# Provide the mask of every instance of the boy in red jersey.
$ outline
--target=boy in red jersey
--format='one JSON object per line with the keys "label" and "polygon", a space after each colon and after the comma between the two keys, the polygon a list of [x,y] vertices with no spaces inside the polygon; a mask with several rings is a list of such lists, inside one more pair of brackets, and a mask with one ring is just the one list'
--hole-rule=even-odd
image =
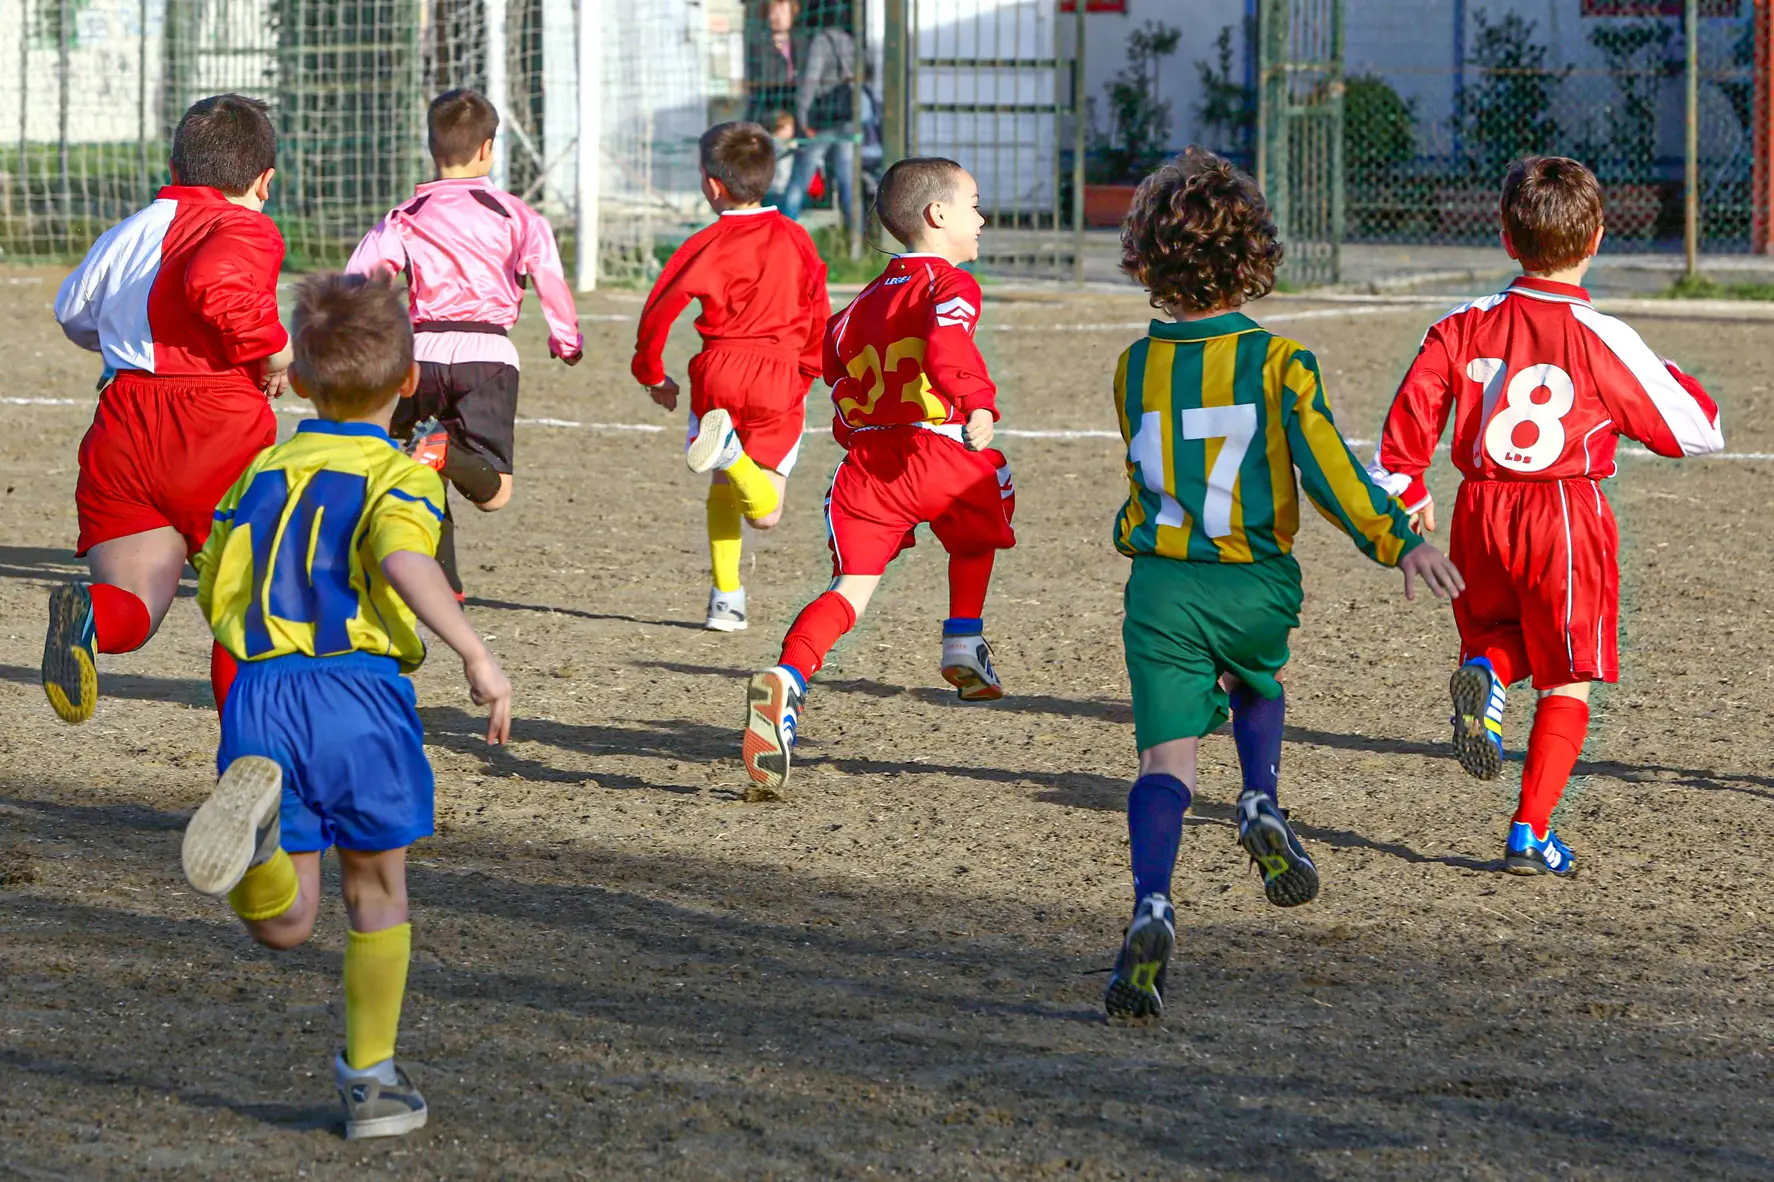
{"label": "boy in red jersey", "polygon": [[1452,678],[1453,744],[1463,768],[1482,779],[1496,778],[1503,765],[1501,722],[1506,686],[1527,677],[1540,694],[1504,862],[1512,873],[1571,875],[1577,863],[1549,824],[1588,733],[1590,684],[1618,680],[1617,525],[1598,483],[1616,472],[1615,449],[1621,435],[1669,457],[1717,452],[1723,447],[1718,408],[1697,382],[1655,355],[1630,326],[1596,311],[1581,283],[1603,237],[1603,207],[1597,180],[1580,162],[1558,157],[1529,157],[1510,166],[1501,194],[1502,246],[1525,272],[1503,292],[1453,310],[1430,329],[1388,413],[1373,473],[1426,533],[1435,529],[1434,506],[1422,479],[1450,414],[1455,418],[1452,455],[1463,479],[1452,515],[1450,557],[1467,578],[1467,591],[1453,606],[1462,644],[1461,665]]}
{"label": "boy in red jersey", "polygon": [[941,158],[912,158],[895,163],[880,182],[876,208],[885,229],[908,248],[826,328],[823,369],[835,404],[834,435],[848,452],[834,474],[826,506],[835,582],[800,613],[783,642],[779,664],[751,677],[743,758],[751,778],[768,794],[784,786],[807,684],[839,637],[854,627],[892,558],[913,545],[915,527],[926,523],[949,554],[950,613],[943,627],[942,675],[965,701],[998,699],[1003,690],[992,666],[981,617],[996,552],[1016,544],[1011,525],[1014,501],[1007,459],[991,446],[997,418],[996,391],[974,340],[981,299],[979,284],[958,265],[978,258],[978,184],[958,163]]}
{"label": "boy in red jersey", "polygon": [[[101,354],[110,376],[79,452],[77,554],[87,557],[92,578],[52,589],[41,681],[52,706],[65,721],[78,724],[91,716],[97,699],[96,653],[132,652],[154,633],[174,599],[182,569],[207,539],[215,505],[259,451],[275,442],[275,418],[268,402],[286,383],[288,336],[279,321],[275,288],[285,249],[281,234],[262,210],[274,175],[276,136],[263,103],[233,93],[200,100],[183,116],[174,134],[169,165],[172,181],[149,206],[103,234],[58,291],[55,313],[70,341]],[[217,645],[212,660],[212,682],[219,710],[232,674],[233,660]]]}
{"label": "boy in red jersey", "polygon": [[763,530],[780,520],[782,494],[797,458],[805,425],[805,402],[812,380],[821,374],[821,340],[830,311],[825,266],[805,229],[761,202],[773,183],[775,142],[760,124],[730,121],[708,129],[700,140],[703,194],[718,215],[716,222],[691,236],[673,255],[655,285],[641,318],[631,372],[659,405],[675,411],[679,387],[663,368],[662,352],[674,320],[694,298],[703,309],[696,323],[704,348],[690,363],[691,402],[685,461],[694,473],[713,471],[706,510],[712,578],[705,628],[731,632],[747,627],[745,594],[740,578],[742,519]]}

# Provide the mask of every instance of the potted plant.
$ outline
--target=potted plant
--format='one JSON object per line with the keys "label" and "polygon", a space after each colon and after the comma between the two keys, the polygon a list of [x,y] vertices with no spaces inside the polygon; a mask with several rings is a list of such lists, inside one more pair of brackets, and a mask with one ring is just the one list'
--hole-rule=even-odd
{"label": "potted plant", "polygon": [[[1125,219],[1139,181],[1162,161],[1168,153],[1172,114],[1170,103],[1157,97],[1160,63],[1177,51],[1182,30],[1156,22],[1149,22],[1128,36],[1127,64],[1105,87],[1108,114],[1106,131],[1091,127],[1091,152],[1086,162],[1086,183],[1084,189],[1084,218],[1090,226],[1119,226]],[[1097,106],[1093,100],[1089,105],[1093,117]]]}

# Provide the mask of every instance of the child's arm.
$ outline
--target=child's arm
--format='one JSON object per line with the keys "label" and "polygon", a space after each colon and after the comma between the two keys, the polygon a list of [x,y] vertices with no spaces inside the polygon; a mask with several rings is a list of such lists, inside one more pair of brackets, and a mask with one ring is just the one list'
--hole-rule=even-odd
{"label": "child's arm", "polygon": [[701,253],[693,241],[680,247],[666,264],[641,313],[635,352],[631,364],[631,373],[658,403],[668,409],[676,409],[677,385],[666,374],[663,363],[663,350],[675,320],[698,293],[693,289],[693,274],[691,265]]}
{"label": "child's arm", "polygon": [[1724,450],[1719,407],[1697,380],[1680,370],[1673,362],[1661,361],[1637,333],[1623,322],[1581,309],[1573,309],[1580,321],[1590,328],[1600,346],[1590,348],[1591,380],[1620,433],[1641,443],[1656,454],[1671,457],[1708,454]]}
{"label": "child's arm", "polygon": [[489,707],[488,744],[506,744],[510,735],[512,686],[508,678],[467,619],[449,585],[442,568],[430,554],[400,549],[381,558],[381,568],[390,585],[426,627],[461,656],[473,703]]}
{"label": "child's arm", "polygon": [[103,348],[97,326],[105,269],[104,262],[118,228],[114,227],[98,239],[75,270],[60,284],[54,309],[57,320],[68,339],[81,348],[97,352]]}
{"label": "child's arm", "polygon": [[1404,571],[1406,598],[1414,598],[1413,580],[1420,576],[1437,597],[1458,595],[1465,587],[1458,573],[1446,559],[1412,530],[1406,513],[1370,477],[1357,460],[1335,424],[1324,394],[1318,363],[1312,354],[1300,349],[1289,362],[1284,377],[1287,406],[1286,431],[1291,457],[1308,497],[1323,516],[1350,537],[1364,554],[1382,565],[1399,567]]}
{"label": "child's arm", "polygon": [[1386,493],[1398,498],[1408,514],[1428,532],[1434,532],[1433,502],[1423,479],[1457,399],[1450,379],[1455,359],[1440,323],[1429,330],[1387,413],[1374,462],[1367,471]]}
{"label": "child's arm", "polygon": [[964,419],[967,446],[977,451],[989,445],[997,417],[996,389],[974,339],[982,297],[978,282],[965,272],[954,270],[944,275],[933,295],[931,317],[926,333],[925,371],[933,387],[949,401]]}
{"label": "child's arm", "polygon": [[550,332],[550,353],[569,365],[576,365],[583,356],[583,337],[579,328],[577,310],[572,291],[566,280],[557,244],[548,221],[525,207],[522,272],[532,277]]}
{"label": "child's arm", "polygon": [[401,274],[408,265],[408,257],[401,234],[388,217],[384,217],[362,239],[348,260],[345,269],[347,273],[369,276],[385,275],[392,276]]}
{"label": "child's arm", "polygon": [[285,249],[279,232],[266,217],[238,220],[223,233],[211,234],[192,255],[185,273],[185,286],[197,314],[218,331],[226,359],[237,366],[274,357],[289,345],[289,337],[279,319],[275,288]]}

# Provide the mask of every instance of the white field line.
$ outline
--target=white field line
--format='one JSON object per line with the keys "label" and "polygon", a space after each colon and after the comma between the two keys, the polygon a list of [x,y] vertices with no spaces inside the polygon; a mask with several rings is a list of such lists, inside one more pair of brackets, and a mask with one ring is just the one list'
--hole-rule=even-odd
{"label": "white field line", "polygon": [[[544,417],[515,419],[519,425],[613,434],[630,433],[654,434],[678,430],[675,426],[646,423],[613,423]],[[1120,440],[1119,431],[1088,429],[1035,429],[1001,428],[996,434],[1013,438],[1045,440]],[[94,408],[97,401],[82,399],[0,396],[0,405]],[[1774,461],[1774,452],[1725,452],[1690,458],[1738,461]],[[278,413],[298,417],[310,416],[315,412],[309,407],[292,405],[277,408]],[[1637,458],[1650,458],[1655,454],[1641,447],[1623,446],[1618,449],[1619,455]],[[1345,440],[1352,449],[1371,448],[1377,444],[1375,440],[1355,438]],[[829,435],[830,428],[815,426],[806,428],[804,434],[810,436]],[[1447,444],[1437,450],[1447,451]]]}

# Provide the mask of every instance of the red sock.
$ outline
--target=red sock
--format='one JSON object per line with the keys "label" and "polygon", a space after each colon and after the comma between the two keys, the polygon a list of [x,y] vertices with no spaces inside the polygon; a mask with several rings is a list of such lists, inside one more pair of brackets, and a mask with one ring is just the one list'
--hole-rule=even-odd
{"label": "red sock", "polygon": [[210,667],[210,675],[213,695],[217,712],[220,716],[238,669],[236,658],[217,641],[213,643]]}
{"label": "red sock", "polygon": [[982,617],[996,554],[994,549],[973,554],[951,554],[949,563],[950,618],[977,619]]}
{"label": "red sock", "polygon": [[1587,701],[1553,694],[1543,698],[1538,703],[1526,755],[1520,802],[1513,821],[1529,823],[1537,837],[1543,837],[1548,830],[1551,815],[1558,804],[1578,759],[1587,734],[1589,707]]}
{"label": "red sock", "polygon": [[807,681],[823,666],[826,656],[838,639],[852,628],[857,620],[855,610],[845,598],[829,590],[807,605],[797,617],[784,639],[779,663],[794,669]]}
{"label": "red sock", "polygon": [[96,637],[98,651],[108,653],[126,653],[142,647],[152,631],[150,615],[146,605],[135,594],[114,585],[94,583],[89,585],[88,591],[93,607]]}

